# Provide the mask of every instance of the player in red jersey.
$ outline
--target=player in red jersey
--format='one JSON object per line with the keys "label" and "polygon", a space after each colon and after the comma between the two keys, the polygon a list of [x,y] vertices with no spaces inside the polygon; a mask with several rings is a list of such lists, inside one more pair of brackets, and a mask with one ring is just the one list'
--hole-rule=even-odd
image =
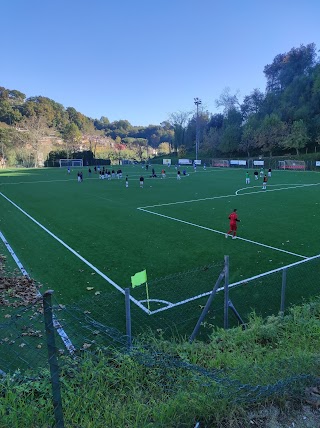
{"label": "player in red jersey", "polygon": [[236,239],[237,223],[238,222],[240,222],[239,218],[238,220],[237,209],[234,209],[232,213],[228,217],[230,221],[230,228],[226,235],[225,234],[226,239],[232,232],[232,239]]}

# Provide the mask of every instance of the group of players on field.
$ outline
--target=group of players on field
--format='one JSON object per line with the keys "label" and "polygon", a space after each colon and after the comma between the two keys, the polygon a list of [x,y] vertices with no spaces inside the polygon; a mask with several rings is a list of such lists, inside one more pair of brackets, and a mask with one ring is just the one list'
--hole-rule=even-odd
{"label": "group of players on field", "polygon": [[[232,236],[232,239],[236,239],[237,231],[237,224],[239,221],[237,213],[237,209],[234,209],[232,213],[228,217],[230,223],[229,227],[229,231],[225,234],[225,238],[228,238],[228,236]],[[259,180],[259,175],[263,179],[262,188],[264,190],[266,190],[267,180],[272,176],[272,172],[270,167],[266,175],[262,167],[259,173],[256,169],[254,172],[254,176],[255,180]],[[99,174],[99,178],[103,178],[101,176],[106,174],[110,180],[111,176],[113,177],[122,178],[122,172],[121,170],[109,172],[109,171],[102,170],[98,167],[99,168],[94,167],[94,172]],[[83,182],[83,177],[82,172],[77,172],[77,178],[78,182]],[[245,178],[246,184],[250,184],[250,176],[247,170]],[[144,177],[141,175],[139,179],[141,189],[144,185]],[[127,188],[129,187],[128,176],[126,174],[125,185]],[[166,174],[164,168],[161,172],[161,178],[165,178]],[[153,168],[152,170],[152,178],[157,177]],[[180,169],[177,172],[177,179],[180,180]],[[70,175],[70,167],[68,167],[67,171]],[[182,175],[186,175],[186,171],[184,170]],[[89,167],[89,175],[91,175],[91,170]],[[148,170],[148,168],[145,169]]]}

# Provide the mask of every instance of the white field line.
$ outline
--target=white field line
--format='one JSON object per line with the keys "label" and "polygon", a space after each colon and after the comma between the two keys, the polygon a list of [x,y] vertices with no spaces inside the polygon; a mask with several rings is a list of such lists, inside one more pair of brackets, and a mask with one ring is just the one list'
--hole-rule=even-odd
{"label": "white field line", "polygon": [[[292,263],[288,265],[260,274],[245,279],[231,284],[229,284],[229,289],[241,284],[244,284],[259,278],[261,278],[274,273],[279,272],[284,270],[310,261],[320,257],[320,254],[307,258],[298,262]],[[200,294],[176,303],[169,302],[167,306],[150,312],[150,315],[160,312],[166,311],[167,310],[190,302],[210,295],[212,293],[212,289],[211,291]],[[224,286],[217,289],[216,292],[224,291]]]}
{"label": "white field line", "polygon": [[[0,183],[0,186],[10,185],[33,184],[45,183],[68,182],[77,182],[77,177],[67,179],[47,180],[30,181],[10,182],[4,182]],[[125,176],[120,179],[114,178],[110,180],[106,179],[99,179],[99,176],[87,177],[88,176],[84,177],[83,181],[92,180],[109,182],[124,182],[125,180]],[[164,181],[168,179],[176,179],[176,175],[168,177],[162,180],[160,176],[156,178],[149,177],[145,177],[146,180],[157,180],[161,179],[162,181],[165,180]],[[132,182],[133,177],[134,178],[138,179],[141,175],[135,174],[133,175],[129,175],[129,182]],[[139,184],[137,179],[137,184]],[[183,178],[183,176],[180,177]]]}
{"label": "white field line", "polygon": [[[227,233],[213,229],[193,223],[176,218],[158,213],[144,209],[145,208],[137,208],[138,210],[151,214],[155,215],[171,220],[195,227],[212,232],[225,235]],[[247,242],[264,247],[291,255],[302,258],[307,259],[308,257],[275,247],[247,239],[243,238],[237,236],[237,240],[241,240]]]}
{"label": "white field line", "polygon": [[[318,184],[306,184],[308,185],[301,184],[303,185],[297,184],[291,184],[296,187],[288,187],[279,189],[263,190],[252,192],[238,193],[236,193],[242,191],[240,190],[248,189],[248,187],[246,188],[238,189],[234,194],[217,196],[204,198],[195,199],[182,201],[173,202],[161,204],[152,205],[140,207],[137,209],[153,208],[165,206],[175,205],[182,204],[198,202],[210,200],[220,199],[233,197],[253,194],[270,192],[274,191],[287,190],[293,189],[301,187],[315,186],[320,185],[320,183],[316,183]],[[274,186],[285,186],[287,185],[285,184],[278,184],[276,185],[269,185],[269,187]],[[255,187],[262,187],[260,186],[252,186]],[[292,186],[291,185],[290,184],[286,186]]]}
{"label": "white field line", "polygon": [[[55,315],[54,313],[53,315],[53,324],[61,338],[67,349],[71,355],[75,352],[76,348],[74,346]],[[29,274],[27,272],[9,244],[5,237],[4,236],[0,230],[0,237],[3,242],[16,263],[20,270],[22,274],[28,278],[30,278]],[[39,290],[37,288],[37,295],[40,299],[42,296]]]}
{"label": "white field line", "polygon": [[[64,182],[76,182],[78,177],[70,175],[68,179],[44,180],[30,181],[8,182],[0,182],[0,186],[10,185],[29,184],[49,183]],[[113,178],[110,180],[106,179],[100,180],[98,174],[92,174],[92,176],[84,175],[84,181],[88,180],[92,180],[96,179],[97,181],[116,182],[125,180],[125,175],[124,172],[121,179]],[[157,178],[162,180],[171,179],[176,179],[176,171],[167,171],[166,174],[167,175],[165,179],[161,179],[161,173],[158,174]],[[129,181],[133,178],[138,178],[146,172],[142,172],[141,174],[136,174],[137,171],[135,171],[135,174],[128,173]],[[205,171],[200,171],[195,174],[202,173],[211,173],[215,170],[207,170]],[[145,179],[158,180],[150,176],[149,177],[145,177]],[[193,170],[192,172],[188,173],[187,176],[190,176],[190,174],[194,174]],[[182,175],[181,175],[181,178],[187,177]],[[149,170],[146,174],[149,175]]]}
{"label": "white field line", "polygon": [[[139,207],[138,210],[139,210],[162,217],[206,230],[221,234],[225,234],[226,233],[212,229],[182,220],[161,214],[157,213],[144,209],[145,208],[158,207],[162,206],[171,205],[194,202],[224,198],[229,197],[240,196],[246,194],[264,193],[267,191],[249,192],[240,194],[236,193],[246,189],[248,187],[237,190],[235,195],[220,196],[216,197],[185,201],[163,204],[156,205],[145,207]],[[270,246],[243,238],[238,238],[236,239],[241,239],[245,241],[272,249],[290,254],[299,257],[304,258],[304,260],[288,265],[285,267],[278,268],[271,271],[248,278],[229,285],[229,288],[255,279],[284,269],[313,259],[319,257],[320,255],[317,255],[310,258],[300,255],[281,249]],[[170,303],[165,307],[151,312],[150,314],[152,315],[158,312],[161,312],[172,308],[192,301],[210,295],[211,291],[210,291],[176,303]],[[281,190],[288,190],[292,188],[311,186],[319,185],[320,183],[315,184],[303,185],[297,184],[293,184],[294,187],[290,187],[278,189],[273,189],[268,191]],[[216,291],[220,291],[225,288],[223,286]],[[284,184],[272,185],[275,186],[280,186]],[[261,187],[259,186],[253,186],[256,187]]]}
{"label": "white field line", "polygon": [[[238,189],[235,194],[238,196],[240,196],[244,194],[250,194],[263,193],[276,191],[289,190],[298,188],[303,187],[317,186],[320,185],[320,183],[314,183],[312,184],[294,184],[290,185],[290,184],[288,185],[292,187],[290,187],[277,189],[271,189],[261,190],[256,192],[238,193],[239,192],[243,190],[247,190],[247,188]],[[261,186],[253,186],[250,188],[261,188]],[[279,186],[282,184],[277,184],[279,185],[268,185],[271,186]]]}
{"label": "white field line", "polygon": [[[111,279],[78,253],[78,252],[73,249],[68,245],[49,230],[31,216],[1,192],[0,191],[0,195],[19,210],[21,212],[36,224],[47,233],[61,244],[73,254],[82,261],[99,275],[108,282],[119,291],[123,294],[125,294],[125,290],[117,284]],[[130,300],[134,303],[144,311],[149,314],[151,312],[146,308],[137,300],[130,295]]]}
{"label": "white field line", "polygon": [[[138,207],[139,210],[156,215],[187,224],[217,233],[226,234],[223,232],[219,231],[195,224],[171,217],[149,211],[144,209],[145,208],[157,207],[194,202],[239,196],[256,193],[264,193],[272,190],[262,190],[258,192],[249,192],[241,194],[236,194],[206,198],[163,204],[142,207]],[[0,191],[0,195],[6,199],[49,234],[85,263],[117,289],[124,295],[124,290],[113,281],[95,267],[74,250],[66,244],[55,235],[34,219],[17,205],[3,194]],[[175,306],[183,304],[210,294],[210,292],[196,296],[193,298],[182,301],[175,304],[168,303],[168,307],[160,309],[156,311],[150,311],[146,308],[138,301],[131,296],[130,299],[140,308],[150,315],[159,311],[165,310]],[[248,242],[293,255],[308,260],[307,257],[293,253],[257,242],[238,237],[237,239],[241,239]],[[319,185],[320,183],[315,184],[303,185],[291,185],[297,187],[301,187]],[[1,183],[4,184],[24,184],[35,183],[33,182],[22,182],[18,183]],[[287,187],[289,188],[273,189],[274,190],[288,190],[294,187]],[[53,182],[58,181],[75,181],[70,179],[68,180],[53,180]],[[271,186],[279,186],[283,184],[279,184],[277,185],[268,185]],[[94,179],[98,177],[86,177],[88,178]],[[218,169],[210,170],[211,173]],[[37,181],[40,182],[52,182],[50,181]],[[204,173],[209,171],[200,171]],[[236,192],[243,190],[244,189],[240,189]],[[244,280],[239,282],[246,282]],[[169,178],[175,178],[174,176]]]}
{"label": "white field line", "polygon": [[0,185],[4,186],[7,185],[12,185],[27,184],[31,184],[48,183],[63,182],[67,182],[76,181],[76,178],[73,179],[69,178],[71,179],[67,179],[49,180],[30,181],[12,182],[4,182],[0,183]]}

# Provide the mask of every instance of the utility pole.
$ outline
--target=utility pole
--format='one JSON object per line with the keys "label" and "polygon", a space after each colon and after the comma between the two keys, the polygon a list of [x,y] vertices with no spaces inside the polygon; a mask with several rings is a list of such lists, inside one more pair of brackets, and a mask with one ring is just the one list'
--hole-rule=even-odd
{"label": "utility pole", "polygon": [[194,98],[194,104],[195,104],[197,109],[196,112],[196,160],[198,160],[199,143],[200,137],[199,120],[199,105],[201,105],[202,101],[198,98]]}

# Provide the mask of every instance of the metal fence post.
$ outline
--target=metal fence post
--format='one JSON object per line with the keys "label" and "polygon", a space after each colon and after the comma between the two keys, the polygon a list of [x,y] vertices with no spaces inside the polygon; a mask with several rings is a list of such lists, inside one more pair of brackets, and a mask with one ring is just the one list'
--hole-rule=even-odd
{"label": "metal fence post", "polygon": [[126,318],[126,332],[128,344],[128,349],[130,350],[132,346],[132,342],[131,325],[131,317],[130,298],[130,290],[129,288],[125,288],[125,298]]}
{"label": "metal fence post", "polygon": [[55,336],[53,320],[51,297],[53,293],[53,290],[49,290],[44,293],[43,298],[44,319],[47,343],[48,353],[48,360],[50,369],[52,389],[53,403],[54,408],[55,424],[56,428],[64,428],[64,423],[62,405],[60,385],[59,378],[59,368],[56,353]]}
{"label": "metal fence post", "polygon": [[224,290],[224,329],[228,329],[228,324],[229,304],[229,256],[224,255],[224,259],[225,263],[224,270],[225,271],[224,275],[225,279]]}
{"label": "metal fence post", "polygon": [[192,333],[189,339],[189,342],[192,343],[196,336],[201,325],[201,324],[210,308],[212,302],[218,288],[223,278],[225,273],[223,268],[223,270],[220,274],[210,295],[204,308]]}
{"label": "metal fence post", "polygon": [[280,313],[281,317],[282,316],[284,315],[285,301],[286,281],[287,273],[287,269],[283,269],[282,276],[282,281],[281,296]]}

